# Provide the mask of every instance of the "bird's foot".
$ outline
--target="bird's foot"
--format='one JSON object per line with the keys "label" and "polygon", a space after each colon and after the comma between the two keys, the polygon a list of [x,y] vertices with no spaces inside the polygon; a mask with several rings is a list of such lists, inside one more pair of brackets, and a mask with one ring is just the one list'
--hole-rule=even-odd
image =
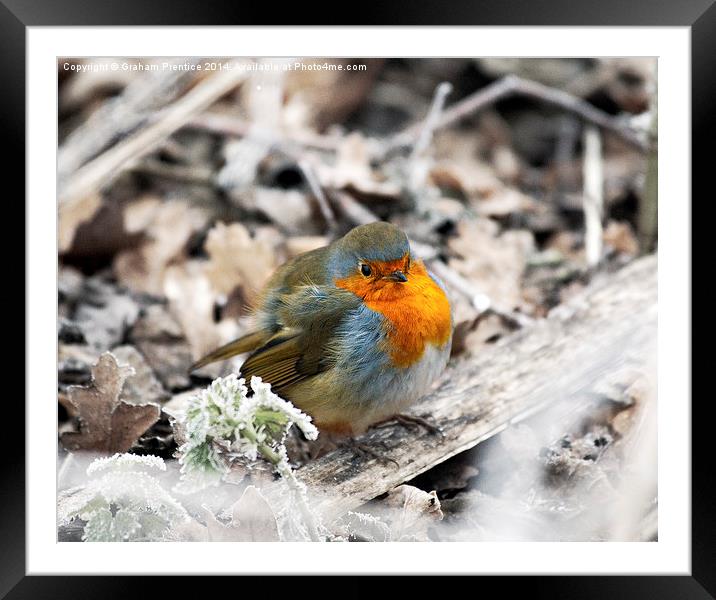
{"label": "bird's foot", "polygon": [[440,427],[428,420],[418,416],[399,413],[377,424],[376,427],[385,427],[394,422],[411,429],[421,427],[425,428],[428,432],[435,435],[439,435],[443,438],[445,437],[445,433]]}
{"label": "bird's foot", "polygon": [[362,457],[368,457],[373,458],[384,464],[393,463],[396,467],[400,466],[398,462],[381,454],[374,446],[358,442],[356,439],[351,437],[346,441],[342,442],[340,445],[345,448],[351,450],[358,455]]}

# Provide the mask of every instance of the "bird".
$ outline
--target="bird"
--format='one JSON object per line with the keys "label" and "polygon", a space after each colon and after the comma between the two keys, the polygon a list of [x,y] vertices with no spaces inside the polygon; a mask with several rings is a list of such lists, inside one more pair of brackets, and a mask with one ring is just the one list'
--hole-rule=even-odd
{"label": "bird", "polygon": [[[208,354],[192,365],[191,370],[244,353],[250,353],[240,368],[240,376],[248,380],[255,375],[270,384],[274,392],[309,415],[320,432],[351,437],[361,434],[373,425],[403,416],[402,411],[426,394],[446,367],[450,353],[453,329],[452,309],[443,285],[412,252],[406,233],[389,222],[378,221],[356,227],[329,245],[297,255],[278,268],[264,286],[253,309],[254,328],[248,333]],[[416,423],[423,419],[406,417]]]}

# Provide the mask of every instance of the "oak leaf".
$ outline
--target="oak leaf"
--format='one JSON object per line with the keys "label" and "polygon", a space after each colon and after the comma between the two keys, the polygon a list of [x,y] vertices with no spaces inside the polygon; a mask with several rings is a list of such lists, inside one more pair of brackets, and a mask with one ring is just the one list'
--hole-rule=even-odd
{"label": "oak leaf", "polygon": [[120,398],[126,379],[135,372],[131,367],[119,365],[115,357],[110,352],[104,352],[92,369],[92,380],[89,386],[71,386],[67,392],[67,400],[77,412],[79,420],[79,431],[62,433],[61,442],[66,449],[73,451],[81,450],[102,452],[107,454],[127,452],[141,435],[159,419],[161,409],[154,403],[140,404],[130,403]]}

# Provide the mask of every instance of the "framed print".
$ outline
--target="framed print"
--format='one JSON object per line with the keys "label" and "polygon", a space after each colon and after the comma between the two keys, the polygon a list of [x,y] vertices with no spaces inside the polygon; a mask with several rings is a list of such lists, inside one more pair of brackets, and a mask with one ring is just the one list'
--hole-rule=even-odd
{"label": "framed print", "polygon": [[[691,179],[705,159],[692,142],[710,136],[716,9],[707,0],[674,7],[648,4],[592,7],[550,1],[538,18],[511,2],[492,8],[419,6],[399,16],[386,7],[361,14],[362,25],[320,25],[328,16],[301,15],[293,25],[266,25],[258,8],[237,17],[212,6],[150,4],[87,9],[78,3],[2,5],[7,86],[4,98],[11,175],[20,173],[19,156],[26,150],[26,407],[11,428],[25,424],[25,459],[14,441],[3,517],[3,594],[14,598],[112,588],[96,575],[205,574],[521,574],[507,584],[580,599],[604,594],[707,598],[713,593],[713,510],[705,472],[705,418],[691,396]],[[123,597],[146,585],[147,579],[124,578]],[[52,581],[63,575],[82,575],[59,587]]]}

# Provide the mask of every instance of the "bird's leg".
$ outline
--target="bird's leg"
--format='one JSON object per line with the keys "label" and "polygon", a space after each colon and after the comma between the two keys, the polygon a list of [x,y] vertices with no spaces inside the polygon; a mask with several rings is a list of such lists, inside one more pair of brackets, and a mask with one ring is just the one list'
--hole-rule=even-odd
{"label": "bird's leg", "polygon": [[363,457],[369,456],[385,464],[389,462],[394,464],[397,468],[400,466],[398,462],[383,455],[373,447],[367,444],[361,443],[353,437],[349,437],[347,440],[343,441],[340,445],[345,448],[350,450]]}
{"label": "bird's leg", "polygon": [[430,433],[439,435],[444,438],[445,434],[440,427],[428,420],[418,416],[399,413],[390,417],[387,419],[378,423],[373,426],[381,428],[388,426],[390,423],[395,422],[408,428],[423,427]]}
{"label": "bird's leg", "polygon": [[346,430],[336,431],[324,430],[322,434],[319,438],[321,441],[320,445],[314,442],[315,446],[311,455],[311,460],[322,457],[329,452],[338,448],[343,448],[350,451],[359,456],[373,458],[383,463],[391,462],[399,467],[399,462],[384,456],[373,446],[358,441],[352,431]]}

